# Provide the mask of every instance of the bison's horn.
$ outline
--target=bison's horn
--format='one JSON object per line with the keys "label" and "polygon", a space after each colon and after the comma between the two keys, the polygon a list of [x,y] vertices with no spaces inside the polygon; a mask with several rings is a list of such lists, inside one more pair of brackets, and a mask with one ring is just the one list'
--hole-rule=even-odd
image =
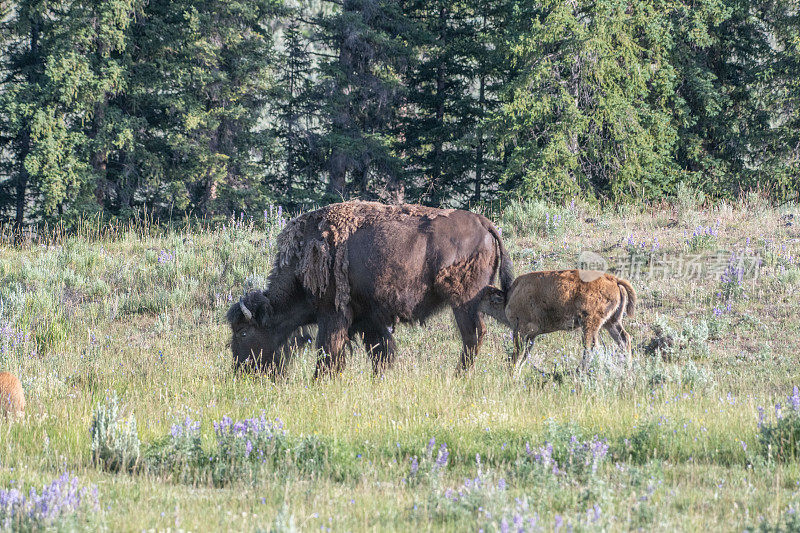
{"label": "bison's horn", "polygon": [[253,317],[252,313],[245,305],[241,300],[239,304],[241,310],[244,315],[247,319],[247,320],[252,321]]}

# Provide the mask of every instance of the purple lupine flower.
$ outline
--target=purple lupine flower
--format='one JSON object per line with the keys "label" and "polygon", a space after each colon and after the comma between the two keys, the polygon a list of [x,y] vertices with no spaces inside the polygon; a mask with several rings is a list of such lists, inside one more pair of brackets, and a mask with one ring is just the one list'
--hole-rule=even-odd
{"label": "purple lupine flower", "polygon": [[442,444],[440,448],[438,456],[436,460],[436,466],[439,468],[443,468],[446,466],[449,455],[449,452],[446,444]]}
{"label": "purple lupine flower", "polygon": [[498,482],[498,489],[502,491],[505,491],[507,487],[506,480],[503,478],[501,478]]}
{"label": "purple lupine flower", "polygon": [[[275,444],[275,439],[285,436],[280,419],[269,421],[263,411],[261,416],[234,422],[230,417],[223,416],[222,420],[213,424],[215,433],[220,451],[226,456],[252,460],[260,459],[265,460],[265,450],[268,454]],[[255,450],[258,454],[251,454]]]}
{"label": "purple lupine flower", "polygon": [[429,442],[426,448],[426,453],[428,457],[431,457],[436,443],[435,437],[432,437],[429,441]]}
{"label": "purple lupine flower", "polygon": [[795,384],[793,388],[793,392],[791,396],[789,396],[788,400],[792,407],[793,411],[797,412],[800,408],[800,392]]}
{"label": "purple lupine flower", "polygon": [[510,526],[508,522],[505,517],[501,520],[500,527],[500,529],[501,533],[508,533],[510,530]]}
{"label": "purple lupine flower", "polygon": [[775,406],[775,411],[776,419],[781,420],[782,418],[782,408],[780,403],[777,403]]}
{"label": "purple lupine flower", "polygon": [[187,414],[183,422],[179,424],[172,424],[170,434],[175,439],[182,437],[191,437],[199,435],[200,425],[200,421],[195,421]]}
{"label": "purple lupine flower", "polygon": [[416,475],[419,469],[419,463],[417,458],[416,456],[412,458],[411,462],[411,466],[410,473],[412,476]]}
{"label": "purple lupine flower", "polygon": [[99,507],[96,487],[80,487],[77,477],[70,478],[69,474],[66,472],[42,490],[40,495],[35,488],[31,488],[27,496],[17,489],[4,490],[0,489],[0,519],[5,518],[4,522],[0,522],[0,527],[8,528],[12,524],[25,524],[32,529],[40,529],[49,525],[62,516],[75,513],[88,504],[95,510]]}
{"label": "purple lupine flower", "polygon": [[759,416],[758,424],[758,428],[761,429],[763,425],[765,414],[764,416],[764,411],[763,407],[760,406],[757,408]]}
{"label": "purple lupine flower", "polygon": [[555,531],[559,531],[562,526],[563,528],[563,518],[560,514],[556,514],[554,518],[554,525]]}
{"label": "purple lupine flower", "polygon": [[596,472],[598,465],[607,455],[609,447],[605,439],[599,441],[596,435],[590,444],[589,443],[592,459],[592,473]]}
{"label": "purple lupine flower", "polygon": [[590,521],[593,523],[597,522],[600,519],[601,515],[601,509],[599,505],[595,503],[590,511]]}

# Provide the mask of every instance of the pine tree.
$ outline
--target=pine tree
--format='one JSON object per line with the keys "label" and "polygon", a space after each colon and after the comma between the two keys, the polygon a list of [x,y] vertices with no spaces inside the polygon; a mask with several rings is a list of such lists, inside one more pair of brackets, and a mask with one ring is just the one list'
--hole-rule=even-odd
{"label": "pine tree", "polygon": [[270,0],[229,2],[212,0],[201,2],[178,2],[155,0],[148,3],[145,22],[137,38],[145,52],[135,74],[142,101],[147,111],[150,152],[158,154],[160,182],[148,191],[149,199],[163,208],[189,209],[202,216],[231,213],[241,209],[256,210],[265,203],[263,177],[272,149],[272,142],[267,130],[260,122],[267,102],[273,53],[270,23],[279,12],[280,4]]}
{"label": "pine tree", "polygon": [[397,112],[403,105],[402,73],[406,69],[411,51],[405,36],[414,28],[403,12],[401,3],[378,0],[343,0],[340,9],[329,15],[321,15],[317,21],[321,38],[330,52],[321,65],[321,97],[324,102],[320,115],[326,129],[320,141],[325,152],[325,165],[329,176],[327,195],[330,200],[367,193],[386,199],[402,197],[400,174],[402,170],[401,160],[392,149],[397,121]]}
{"label": "pine tree", "polygon": [[778,130],[767,152],[778,160],[773,167],[777,184],[776,191],[782,201],[800,197],[800,2],[793,0],[788,2],[775,3],[775,9],[771,14],[771,26],[774,30],[777,52],[775,82],[770,92],[775,102],[776,110],[773,116]]}
{"label": "pine tree", "polygon": [[667,58],[665,40],[669,38],[668,29],[649,3],[601,0],[597,2],[547,2],[530,7],[534,14],[530,27],[523,28],[513,45],[512,59],[521,73],[509,87],[503,107],[497,114],[494,124],[507,164],[505,176],[509,183],[519,183],[527,195],[569,196],[585,192],[609,197],[657,195],[677,177],[671,157],[677,137],[665,103],[673,92],[675,79]]}
{"label": "pine tree", "polygon": [[[130,194],[125,194],[127,176],[130,172],[130,152],[134,150],[133,141],[137,121],[126,108],[125,94],[128,88],[131,45],[130,30],[137,16],[141,16],[143,7],[142,0],[76,0],[70,3],[57,28],[65,46],[54,54],[52,72],[61,100],[71,113],[80,118],[76,123],[77,133],[84,135],[81,141],[81,159],[90,165],[91,176],[87,185],[93,189],[93,199],[99,208],[118,214],[130,205]],[[89,209],[89,198],[76,196],[75,200],[82,209]]]}
{"label": "pine tree", "polygon": [[766,17],[770,8],[769,3],[729,0],[723,3],[709,0],[701,2],[681,3],[672,6],[670,16],[673,48],[669,59],[678,81],[673,102],[674,118],[679,137],[675,160],[695,184],[716,195],[730,195],[754,185],[766,176],[759,170],[770,157],[764,151],[777,131],[773,129],[770,92],[775,74],[771,32]]}
{"label": "pine tree", "polygon": [[13,202],[13,218],[18,236],[26,220],[33,216],[52,213],[65,198],[69,189],[77,189],[86,178],[86,165],[78,156],[82,139],[74,130],[73,123],[77,118],[63,101],[64,93],[60,91],[57,68],[50,60],[65,44],[58,30],[57,12],[63,6],[37,1],[18,2],[3,26],[6,42],[2,56],[4,76],[0,97],[0,109],[3,149],[8,150],[12,159],[7,165],[8,180],[3,184],[1,197],[6,205]]}
{"label": "pine tree", "polygon": [[302,20],[303,12],[298,8],[291,13],[283,31],[282,44],[277,63],[275,84],[271,94],[270,110],[272,114],[271,131],[280,146],[278,162],[272,165],[268,179],[277,201],[294,210],[305,202],[319,199],[319,191],[324,189],[325,185],[319,178],[323,171],[317,141],[320,135],[318,119],[320,105],[318,91],[313,79],[316,67],[313,55],[313,44],[311,40],[311,28]]}
{"label": "pine tree", "polygon": [[405,115],[399,149],[406,155],[411,197],[435,204],[465,205],[469,201],[481,201],[485,188],[496,189],[499,170],[488,149],[490,141],[484,122],[487,115],[494,107],[504,78],[503,57],[496,46],[503,41],[497,37],[503,11],[508,3],[489,0],[472,0],[464,2],[439,1],[418,3],[413,6],[413,18],[420,23],[422,30],[416,43],[418,59],[404,80],[408,88],[408,111]]}

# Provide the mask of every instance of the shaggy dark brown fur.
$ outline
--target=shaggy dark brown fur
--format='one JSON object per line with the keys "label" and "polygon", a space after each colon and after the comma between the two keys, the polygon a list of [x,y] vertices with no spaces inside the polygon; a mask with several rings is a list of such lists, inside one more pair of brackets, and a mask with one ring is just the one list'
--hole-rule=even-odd
{"label": "shaggy dark brown fur", "polygon": [[296,327],[314,323],[318,324],[317,343],[323,354],[317,365],[317,375],[340,370],[344,364],[343,348],[354,335],[361,335],[371,355],[375,372],[380,372],[393,363],[395,344],[390,328],[398,322],[422,322],[444,306],[452,307],[463,341],[461,367],[471,367],[486,329],[478,310],[479,293],[499,271],[501,285],[508,291],[513,280],[513,267],[497,231],[488,219],[481,215],[459,210],[444,210],[414,205],[385,205],[373,202],[353,201],[333,205],[301,215],[289,222],[279,236],[275,263],[265,291],[249,293],[229,309],[227,317],[233,332],[231,345],[236,365],[251,365],[257,368],[276,367],[277,348]]}
{"label": "shaggy dark brown fur", "polygon": [[508,293],[493,287],[485,288],[481,297],[480,310],[511,327],[514,333],[514,352],[511,363],[515,366],[522,350],[523,361],[530,346],[538,335],[563,330],[582,329],[585,350],[583,365],[587,364],[586,351],[593,349],[598,343],[600,329],[605,328],[631,361],[631,338],[622,325],[623,314],[633,315],[637,295],[629,282],[606,273],[592,272],[582,277],[593,281],[583,281],[578,270],[532,272],[518,277],[513,283]]}

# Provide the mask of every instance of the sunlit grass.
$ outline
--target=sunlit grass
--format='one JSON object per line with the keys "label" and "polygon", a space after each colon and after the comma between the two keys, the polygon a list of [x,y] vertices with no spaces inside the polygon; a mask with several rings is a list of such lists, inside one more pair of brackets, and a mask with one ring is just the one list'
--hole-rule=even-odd
{"label": "sunlit grass", "polygon": [[[518,499],[524,499],[543,530],[553,529],[560,519],[578,529],[743,529],[766,520],[773,523],[799,498],[797,463],[773,464],[759,451],[758,410],[784,401],[799,378],[797,297],[800,287],[798,232],[776,212],[742,202],[736,205],[721,204],[703,212],[696,207],[599,209],[585,204],[513,206],[499,220],[519,273],[534,269],[574,267],[579,251],[593,250],[613,261],[627,253],[627,241],[654,243],[670,255],[749,247],[765,259],[758,279],[745,278],[735,299],[722,295],[718,278],[633,279],[641,303],[626,325],[634,339],[636,364],[632,372],[613,378],[566,378],[561,383],[539,377],[532,367],[513,375],[505,365],[510,343],[507,332],[493,322],[474,371],[460,377],[456,372],[460,341],[447,313],[422,326],[397,328],[398,362],[384,377],[374,378],[363,350],[356,344],[343,374],[334,380],[313,381],[315,354],[309,347],[297,355],[285,378],[277,380],[231,373],[224,310],[247,288],[265,286],[279,220],[233,221],[218,226],[164,229],[144,223],[102,228],[87,221],[73,236],[61,231],[43,233],[20,247],[0,247],[0,369],[15,372],[24,384],[28,406],[22,423],[0,423],[0,486],[42,487],[67,470],[98,486],[101,509],[72,524],[81,529],[267,530],[291,519],[299,529],[377,530],[500,528],[503,516],[513,519]],[[236,420],[261,414],[281,420],[293,443],[310,436],[321,440],[329,457],[319,471],[268,470],[221,487],[203,472],[190,484],[144,468],[133,474],[101,472],[92,462],[90,429],[95,407],[115,392],[125,413],[135,415],[143,449],[168,436],[172,424],[188,415],[201,421],[202,450],[212,455],[216,445],[213,422],[228,416]],[[516,463],[529,445],[541,445],[554,424],[607,440],[611,459],[589,480],[515,478]],[[667,361],[646,351],[657,319],[676,329],[704,321],[711,332],[701,347],[682,348]],[[572,369],[580,356],[579,334],[557,333],[538,338],[532,357],[537,367]],[[507,489],[478,495],[493,517],[441,498],[477,474],[476,455],[480,455],[485,482],[507,479]],[[407,484],[412,458],[421,454],[432,437],[449,448],[448,465],[437,483]],[[716,227],[713,242],[686,243],[698,226]],[[683,369],[690,359],[704,379],[689,381]]]}

